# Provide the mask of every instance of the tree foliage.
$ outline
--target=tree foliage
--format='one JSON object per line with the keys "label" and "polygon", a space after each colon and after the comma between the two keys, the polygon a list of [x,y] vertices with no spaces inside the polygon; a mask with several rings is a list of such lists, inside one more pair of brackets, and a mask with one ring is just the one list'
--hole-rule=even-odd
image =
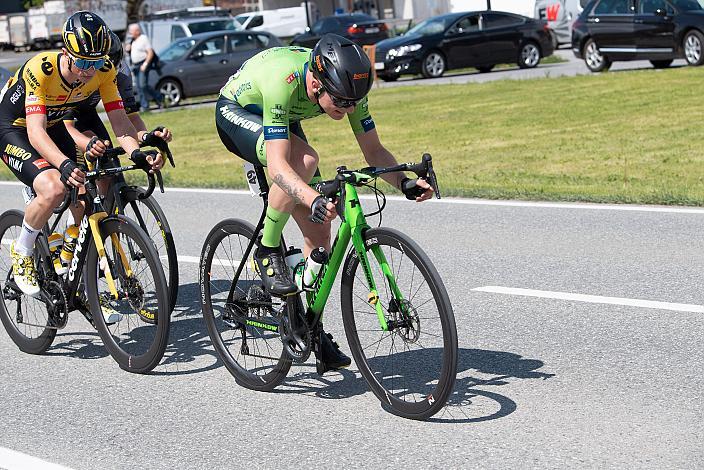
{"label": "tree foliage", "polygon": [[45,0],[23,0],[23,5],[25,9],[44,6],[43,5]]}

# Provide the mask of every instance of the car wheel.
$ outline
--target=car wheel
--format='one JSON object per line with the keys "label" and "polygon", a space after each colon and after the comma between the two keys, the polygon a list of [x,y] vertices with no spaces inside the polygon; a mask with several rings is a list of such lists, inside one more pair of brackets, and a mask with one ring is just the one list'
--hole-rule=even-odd
{"label": "car wheel", "polygon": [[158,87],[158,91],[162,94],[164,98],[167,102],[168,106],[175,106],[179,104],[183,98],[183,94],[181,86],[177,81],[170,79],[165,80],[161,81]]}
{"label": "car wheel", "polygon": [[594,40],[589,39],[585,45],[583,54],[586,66],[591,72],[600,72],[608,70],[611,64],[609,59],[602,55]]}
{"label": "car wheel", "polygon": [[704,56],[703,52],[704,44],[704,35],[696,30],[690,30],[685,36],[683,42],[683,48],[685,55],[685,57],[689,65],[696,66],[701,66],[704,62]]}
{"label": "car wheel", "polygon": [[532,68],[536,67],[539,63],[541,58],[540,50],[538,46],[533,42],[526,42],[522,47],[518,59],[518,64],[520,68]]}
{"label": "car wheel", "polygon": [[423,58],[421,67],[422,75],[426,78],[437,78],[442,76],[446,70],[446,62],[444,57],[439,51],[431,51]]}
{"label": "car wheel", "polygon": [[654,68],[659,69],[667,68],[668,67],[672,64],[673,60],[671,59],[669,60],[652,60],[650,61]]}
{"label": "car wheel", "polygon": [[494,65],[489,65],[485,66],[477,67],[477,70],[481,73],[489,73],[494,67]]}

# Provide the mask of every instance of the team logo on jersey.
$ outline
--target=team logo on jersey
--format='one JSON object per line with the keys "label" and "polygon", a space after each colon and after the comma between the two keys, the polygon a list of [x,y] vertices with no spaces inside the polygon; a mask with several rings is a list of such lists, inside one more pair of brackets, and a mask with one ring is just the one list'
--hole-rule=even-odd
{"label": "team logo on jersey", "polygon": [[295,73],[291,73],[286,79],[286,81],[289,85],[290,84],[298,77],[298,72],[293,72]]}
{"label": "team logo on jersey", "polygon": [[24,92],[24,88],[21,83],[19,83],[14,93],[11,95],[10,100],[12,104],[16,104],[19,99]]}
{"label": "team logo on jersey", "polygon": [[287,114],[287,112],[280,104],[276,104],[274,107],[270,108],[270,112],[275,116],[278,117],[282,117]]}
{"label": "team logo on jersey", "polygon": [[23,161],[29,159],[32,155],[31,153],[20,147],[8,143],[5,149],[5,154],[15,157]]}
{"label": "team logo on jersey", "polygon": [[38,169],[42,169],[51,166],[51,164],[47,161],[44,159],[39,159],[33,162],[33,163]]}
{"label": "team logo on jersey", "polygon": [[51,75],[53,71],[54,65],[50,62],[49,62],[47,57],[43,57],[42,60],[41,69],[45,75]]}
{"label": "team logo on jersey", "polygon": [[31,70],[27,69],[26,68],[27,77],[31,85],[36,88],[40,86],[40,85],[39,81]]}
{"label": "team logo on jersey", "polygon": [[31,105],[39,102],[39,98],[35,95],[31,93],[26,97],[25,102],[26,104]]}

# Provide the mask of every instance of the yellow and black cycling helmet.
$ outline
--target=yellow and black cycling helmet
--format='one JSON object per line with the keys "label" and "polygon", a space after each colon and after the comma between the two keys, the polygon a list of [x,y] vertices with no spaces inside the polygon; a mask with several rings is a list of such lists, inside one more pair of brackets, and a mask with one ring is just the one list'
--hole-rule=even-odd
{"label": "yellow and black cycling helmet", "polygon": [[110,49],[110,32],[104,21],[97,15],[88,11],[78,11],[69,17],[64,25],[62,35],[65,46],[69,53],[77,58],[88,59],[98,59],[107,55]]}

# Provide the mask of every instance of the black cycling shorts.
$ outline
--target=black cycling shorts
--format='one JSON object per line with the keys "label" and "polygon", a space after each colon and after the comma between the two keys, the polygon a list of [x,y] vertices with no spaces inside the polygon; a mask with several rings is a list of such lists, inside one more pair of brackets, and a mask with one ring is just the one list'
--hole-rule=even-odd
{"label": "black cycling shorts", "polygon": [[[55,168],[31,146],[26,128],[14,126],[2,126],[0,130],[0,148],[2,152],[2,160],[19,180],[27,186],[33,187],[33,181],[40,173]],[[47,133],[62,153],[77,162],[78,153],[74,142],[63,124],[60,122],[46,129]]]}
{"label": "black cycling shorts", "polygon": [[[216,127],[221,140],[227,149],[241,158],[253,164],[266,166],[266,150],[262,122],[262,116],[248,111],[237,102],[221,96],[217,101],[216,110]],[[289,126],[290,133],[297,136],[307,143],[307,139],[299,122],[292,122]],[[311,182],[316,182],[321,180],[320,172],[318,167]],[[235,116],[242,119],[231,120],[224,116],[223,107],[229,116]],[[259,125],[252,127],[251,123]]]}

